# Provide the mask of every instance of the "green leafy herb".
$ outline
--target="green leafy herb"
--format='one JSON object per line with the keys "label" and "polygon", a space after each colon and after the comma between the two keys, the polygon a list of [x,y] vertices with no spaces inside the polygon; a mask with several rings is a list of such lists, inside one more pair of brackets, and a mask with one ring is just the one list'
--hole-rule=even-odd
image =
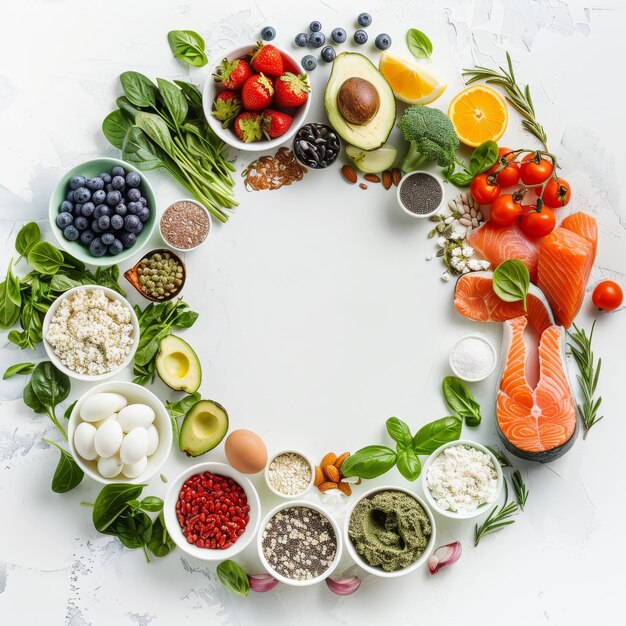
{"label": "green leafy herb", "polygon": [[527,306],[526,301],[530,285],[530,278],[528,269],[522,261],[515,259],[508,259],[500,264],[493,273],[493,289],[500,299],[506,302],[522,301],[525,311]]}
{"label": "green leafy herb", "polygon": [[247,596],[250,590],[249,578],[243,569],[235,562],[231,560],[225,560],[218,565],[216,571],[218,577],[227,590],[236,595],[241,596]]}
{"label": "green leafy herb", "polygon": [[178,418],[186,415],[187,413],[201,398],[200,394],[197,392],[192,393],[175,402],[166,402],[166,408],[170,416],[170,420],[172,425],[174,443],[178,445],[179,437],[179,433]]}
{"label": "green leafy herb", "polygon": [[69,452],[62,448],[56,443],[44,437],[43,441],[57,448],[60,453],[60,458],[57,467],[53,476],[51,487],[53,492],[58,493],[65,493],[70,491],[80,484],[84,476],[84,472],[77,464]]}
{"label": "green leafy herb", "polygon": [[68,420],[70,420],[69,419],[74,408],[78,401],[74,401],[67,407],[64,413],[64,418]]}
{"label": "green leafy herb", "polygon": [[133,125],[133,118],[127,112],[120,109],[117,109],[112,112],[103,120],[102,127],[102,131],[108,141],[115,147],[121,150],[123,146],[125,136],[128,131]]}
{"label": "green leafy herb", "polygon": [[158,497],[154,496],[147,496],[140,501],[140,508],[145,511],[150,512],[158,512],[162,511],[164,503],[162,499]]}
{"label": "green leafy herb", "polygon": [[511,475],[511,480],[513,484],[516,496],[517,503],[522,510],[524,509],[527,499],[529,493],[524,482],[519,470],[515,470]]}
{"label": "green leafy herb", "polygon": [[34,269],[41,274],[48,275],[56,274],[64,265],[64,257],[60,250],[46,242],[40,241],[32,246],[27,256],[28,264]]}
{"label": "green leafy herb", "polygon": [[484,446],[495,456],[502,468],[512,467],[512,466],[509,460],[506,456],[499,448],[491,446]]}
{"label": "green leafy herb", "polygon": [[206,65],[208,61],[205,51],[205,43],[202,37],[196,32],[189,30],[173,30],[168,33],[168,41],[173,53],[175,57],[195,67],[202,67]]}
{"label": "green leafy herb", "polygon": [[[467,165],[457,158],[443,171],[444,179],[458,187],[464,187],[469,186],[475,176],[488,170],[497,162],[498,156],[498,148],[497,143],[491,140],[487,140],[474,149]],[[460,166],[462,171],[455,171],[456,165]]]}
{"label": "green leafy herb", "polygon": [[15,247],[17,251],[22,257],[26,257],[35,244],[41,240],[41,234],[39,226],[34,222],[30,222],[25,225],[18,233],[16,238]]}
{"label": "green leafy herb", "polygon": [[154,520],[153,524],[151,537],[147,545],[149,550],[158,558],[163,557],[170,553],[175,548],[175,544],[168,533],[165,525],[163,513],[161,512],[158,517]]}
{"label": "green leafy herb", "polygon": [[495,506],[484,521],[482,525],[475,525],[475,546],[477,546],[482,538],[487,535],[501,530],[502,528],[515,522],[512,518],[518,511],[518,506],[517,502],[508,500],[508,487],[506,478],[504,482],[505,492],[505,501],[500,507]]}
{"label": "green leafy herb", "polygon": [[391,449],[385,446],[375,445],[371,445],[365,447],[350,455],[344,462],[341,467],[342,474],[347,477],[356,476],[367,479],[375,478],[385,473],[395,465],[396,461],[396,453]]}
{"label": "green leafy herb", "polygon": [[66,441],[68,435],[56,416],[56,406],[65,400],[69,394],[71,387],[70,381],[67,375],[61,372],[49,361],[44,361],[37,364],[34,368],[30,380],[23,391],[23,399],[26,405],[37,413],[45,413],[57,428]]}
{"label": "green leafy herb", "polygon": [[36,364],[28,362],[23,363],[18,363],[11,366],[4,372],[3,379],[4,380],[8,379],[14,376],[19,374],[24,375],[29,375],[33,370]]}
{"label": "green leafy herb", "polygon": [[412,436],[408,425],[404,422],[396,417],[391,417],[386,422],[386,428],[389,435],[396,442],[405,446],[410,446],[412,443]]}
{"label": "green leafy herb", "polygon": [[455,413],[459,418],[464,419],[467,426],[474,427],[479,426],[481,419],[480,406],[473,396],[467,385],[459,378],[455,376],[447,376],[443,379],[442,386],[442,390],[445,401],[449,409]]}
{"label": "green leafy herb", "polygon": [[579,371],[577,377],[583,396],[583,401],[577,405],[578,411],[582,418],[585,430],[583,437],[584,440],[592,426],[601,420],[604,416],[597,416],[602,401],[601,397],[595,397],[602,364],[601,359],[596,360],[592,347],[592,342],[595,325],[595,320],[588,335],[585,329],[578,328],[574,323],[574,332],[568,333],[573,343],[569,344],[571,350]]}
{"label": "green leafy herb", "polygon": [[436,420],[422,427],[416,434],[413,439],[413,447],[416,453],[420,455],[429,455],[442,445],[451,441],[459,440],[462,428],[462,421],[456,417],[448,416]]}
{"label": "green leafy herb", "polygon": [[397,467],[402,476],[411,482],[416,480],[421,475],[421,463],[415,451],[412,446],[405,446],[399,443],[397,444],[396,463]]}
{"label": "green leafy herb", "polygon": [[432,43],[426,34],[419,30],[414,28],[412,28],[407,31],[406,39],[407,45],[412,55],[418,59],[423,58],[429,59],[431,56],[433,51],[433,47]]}
{"label": "green leafy herb", "polygon": [[147,107],[152,108],[156,107],[156,95],[157,91],[155,85],[144,75],[140,73],[132,71],[126,71],[121,74],[119,78],[125,97],[134,105],[138,107]]}

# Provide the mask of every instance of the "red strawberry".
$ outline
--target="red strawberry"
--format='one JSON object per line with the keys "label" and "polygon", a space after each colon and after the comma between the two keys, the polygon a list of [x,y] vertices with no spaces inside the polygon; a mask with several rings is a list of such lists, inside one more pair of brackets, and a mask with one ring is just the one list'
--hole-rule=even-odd
{"label": "red strawberry", "polygon": [[242,108],[242,102],[238,93],[229,90],[225,90],[218,94],[213,104],[213,111],[212,113],[215,118],[222,122],[222,127],[227,128],[235,117],[239,114]]}
{"label": "red strawberry", "polygon": [[230,61],[225,58],[217,68],[213,76],[216,82],[221,82],[225,88],[232,90],[238,90],[252,74],[249,64],[243,59],[237,59]]}
{"label": "red strawberry", "polygon": [[262,122],[261,122],[263,134],[269,139],[273,139],[281,136],[287,132],[291,125],[293,118],[288,114],[268,108],[262,114]]}
{"label": "red strawberry", "polygon": [[301,70],[299,66],[294,63],[283,53],[281,53],[283,61],[284,72],[290,72],[297,75]]}
{"label": "red strawberry", "polygon": [[251,53],[251,65],[254,71],[258,73],[263,73],[269,76],[277,77],[283,74],[284,70],[283,58],[281,53],[277,48],[270,44],[264,44],[259,40],[257,47]]}
{"label": "red strawberry", "polygon": [[276,90],[275,104],[280,107],[289,108],[298,107],[306,102],[310,91],[310,87],[307,78],[304,74],[296,75],[290,72],[286,72],[275,81],[275,92]]}
{"label": "red strawberry", "polygon": [[271,79],[262,74],[254,74],[244,82],[241,94],[244,109],[248,111],[260,111],[268,107],[272,100],[274,93],[274,88]]}
{"label": "red strawberry", "polygon": [[257,113],[246,111],[236,117],[233,125],[233,129],[238,138],[245,143],[255,142],[261,140],[263,135],[261,125],[261,116]]}

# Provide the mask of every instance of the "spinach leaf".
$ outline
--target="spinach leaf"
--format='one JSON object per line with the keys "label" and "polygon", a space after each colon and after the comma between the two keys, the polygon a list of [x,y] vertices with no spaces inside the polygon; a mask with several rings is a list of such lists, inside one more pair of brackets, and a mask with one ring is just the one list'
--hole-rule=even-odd
{"label": "spinach leaf", "polygon": [[158,115],[151,113],[139,113],[136,118],[136,124],[147,136],[170,156],[176,157],[176,149],[172,140],[169,129],[163,119]]}
{"label": "spinach leaf", "polygon": [[397,455],[396,464],[399,471],[403,477],[410,481],[414,481],[421,475],[421,464],[416,452],[411,446],[405,446],[398,443],[397,450]]}
{"label": "spinach leaf", "polygon": [[64,413],[64,417],[65,419],[70,420],[69,419],[74,408],[77,402],[78,401],[74,401],[67,407]]}
{"label": "spinach leaf", "polygon": [[422,31],[412,28],[407,31],[406,39],[407,45],[412,55],[418,59],[423,58],[429,59],[431,57],[433,50],[433,45],[429,38]]}
{"label": "spinach leaf", "polygon": [[396,462],[396,453],[391,449],[387,447],[378,445],[372,445],[362,448],[347,458],[341,466],[341,470],[344,476],[348,477],[355,476],[366,479],[375,478],[383,474],[392,468]]}
{"label": "spinach leaf", "polygon": [[436,420],[420,428],[413,439],[413,449],[416,454],[429,455],[442,445],[450,441],[458,440],[460,436],[462,427],[462,421],[456,417],[448,416]]}
{"label": "spinach leaf", "polygon": [[199,313],[194,311],[185,311],[176,318],[175,327],[180,329],[189,328],[193,326],[199,316]]}
{"label": "spinach leaf", "polygon": [[202,93],[198,87],[194,84],[179,80],[174,80],[174,83],[180,87],[189,104],[196,113],[203,111]]}
{"label": "spinach leaf", "polygon": [[131,119],[134,123],[135,118],[138,113],[142,112],[142,109],[137,107],[130,102],[125,96],[121,96],[116,99],[116,103],[120,110],[127,114]]}
{"label": "spinach leaf", "polygon": [[165,525],[163,513],[161,512],[159,516],[153,521],[152,535],[150,540],[147,545],[152,554],[157,557],[163,557],[170,553],[175,548],[175,544],[168,533]]}
{"label": "spinach leaf", "polygon": [[78,280],[71,278],[66,275],[61,273],[56,273],[52,278],[50,285],[50,290],[56,292],[64,292],[77,286],[84,284],[82,280]]}
{"label": "spinach leaf", "polygon": [[493,289],[500,299],[507,302],[523,301],[524,310],[526,310],[526,300],[530,285],[530,278],[528,269],[524,263],[517,259],[508,259],[500,264],[493,273]]}
{"label": "spinach leaf", "polygon": [[32,373],[30,384],[35,394],[42,405],[48,407],[52,412],[58,404],[67,398],[71,388],[71,384],[68,376],[59,370],[49,361],[44,361],[37,364]]}
{"label": "spinach leaf", "polygon": [[243,569],[235,562],[231,560],[225,560],[217,566],[216,572],[219,579],[229,592],[239,596],[247,596],[250,590],[249,578]]}
{"label": "spinach leaf", "polygon": [[129,507],[128,501],[138,499],[146,485],[140,484],[113,483],[105,486],[98,495],[94,504],[92,518],[94,526],[100,533],[113,535],[117,534],[116,530],[111,527],[114,523]]}
{"label": "spinach leaf", "polygon": [[389,435],[394,441],[405,446],[410,446],[412,441],[412,436],[408,425],[404,422],[396,417],[392,417],[386,420],[386,428]]}
{"label": "spinach leaf", "polygon": [[470,185],[475,175],[469,173],[463,172],[455,172],[445,177],[447,181],[453,184],[458,187],[466,187]]}
{"label": "spinach leaf", "polygon": [[99,285],[112,289],[121,295],[125,297],[126,295],[125,291],[120,287],[119,282],[120,271],[118,265],[112,265],[106,268],[98,267],[94,276],[94,282]]}
{"label": "spinach leaf", "polygon": [[205,47],[205,42],[199,34],[190,30],[173,30],[168,33],[168,41],[173,53],[175,57],[195,67],[202,67],[207,64],[208,60],[204,51]]}
{"label": "spinach leaf", "polygon": [[467,426],[474,427],[480,425],[481,419],[480,406],[473,396],[467,385],[459,378],[455,376],[447,376],[443,379],[442,390],[445,401],[449,409],[455,413],[458,417],[465,420]]}
{"label": "spinach leaf", "polygon": [[52,275],[56,274],[64,263],[64,257],[60,250],[59,250],[47,242],[41,241],[32,246],[27,256],[27,260],[29,265],[38,272],[45,275]]}
{"label": "spinach leaf", "polygon": [[6,284],[7,296],[15,306],[20,307],[22,302],[21,291],[21,286],[19,278],[12,272],[12,265],[13,261],[11,260],[7,269]]}
{"label": "spinach leaf", "polygon": [[15,245],[16,250],[21,256],[26,257],[33,246],[40,241],[41,237],[40,229],[36,222],[29,222],[21,228],[17,235]]}
{"label": "spinach leaf", "polygon": [[140,73],[132,71],[125,71],[120,76],[120,82],[125,96],[131,103],[139,107],[156,107],[156,88],[150,79]]}
{"label": "spinach leaf", "polygon": [[134,120],[127,112],[120,109],[116,109],[109,114],[103,121],[102,126],[103,133],[108,141],[117,148],[122,150],[124,138],[129,128],[134,125]]}
{"label": "spinach leaf", "polygon": [[184,122],[188,112],[188,105],[184,95],[177,86],[162,78],[157,78],[157,84],[159,92],[170,115],[176,126],[181,126]]}
{"label": "spinach leaf", "polygon": [[143,511],[152,512],[160,512],[163,508],[164,503],[162,499],[158,497],[154,496],[147,496],[140,501],[140,507]]}
{"label": "spinach leaf", "polygon": [[46,408],[40,401],[34,392],[31,382],[30,380],[24,388],[23,393],[23,400],[24,404],[36,413],[42,414],[46,412]]}
{"label": "spinach leaf", "polygon": [[149,516],[145,513],[140,511],[132,514],[126,514],[118,517],[109,529],[114,531],[114,533],[122,543],[122,544],[130,549],[136,549],[144,547],[150,541],[152,534],[152,522]]}
{"label": "spinach leaf", "polygon": [[179,440],[179,428],[177,418],[187,415],[187,412],[202,398],[198,392],[188,395],[176,402],[166,402],[166,409],[169,414],[172,427],[174,444],[178,444]]}
{"label": "spinach leaf", "polygon": [[128,130],[124,140],[122,150],[122,158],[132,164],[141,170],[151,170],[166,166],[163,156],[157,146],[153,146],[144,133],[138,126],[133,126]]}
{"label": "spinach leaf", "polygon": [[0,328],[5,329],[5,330],[11,328],[17,321],[20,315],[20,307],[13,302],[10,292],[11,288],[6,279],[0,285]]}
{"label": "spinach leaf", "polygon": [[19,374],[24,375],[30,374],[33,370],[36,364],[29,362],[25,362],[23,363],[18,363],[11,366],[4,372],[3,381]]}
{"label": "spinach leaf", "polygon": [[58,493],[65,493],[70,491],[80,484],[84,476],[84,472],[76,463],[71,454],[62,448],[56,443],[44,437],[43,441],[57,448],[61,454],[58,464],[53,477],[51,487],[53,492]]}
{"label": "spinach leaf", "polygon": [[492,167],[496,162],[498,158],[498,145],[493,140],[488,140],[477,147],[472,153],[469,160],[469,170],[472,175],[475,175],[484,172]]}

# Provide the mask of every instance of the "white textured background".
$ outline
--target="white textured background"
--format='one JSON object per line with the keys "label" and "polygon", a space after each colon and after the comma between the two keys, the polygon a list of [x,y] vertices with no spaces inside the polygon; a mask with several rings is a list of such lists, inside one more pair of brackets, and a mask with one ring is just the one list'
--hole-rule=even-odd
{"label": "white textured background", "polygon": [[[518,463],[530,488],[529,502],[516,524],[472,547],[472,524],[439,523],[439,544],[460,538],[465,550],[460,562],[431,578],[425,569],[399,580],[366,580],[358,594],[337,599],[323,586],[301,590],[281,586],[269,594],[232,598],[216,581],[213,569],[176,552],[147,566],[140,552],[125,551],[115,539],[96,534],[81,500],[93,499],[99,488],[87,480],[72,494],[54,495],[48,485],[58,456],[40,441],[56,434],[43,417],[32,414],[20,402],[22,377],[0,384],[0,619],[3,624],[82,626],[200,624],[482,624],[537,625],[618,624],[622,614],[624,545],[623,416],[624,314],[603,317],[597,327],[596,348],[605,365],[600,386],[607,418],[561,460],[548,466]],[[172,58],[166,40],[167,30],[190,27],[205,36],[211,54],[254,40],[261,26],[272,23],[279,31],[276,43],[303,56],[290,42],[313,18],[322,21],[326,35],[337,25],[351,33],[356,13],[368,9],[374,16],[370,37],[383,30],[394,37],[393,52],[404,53],[405,28],[413,25],[428,33],[436,46],[432,66],[451,86],[438,103],[443,108],[461,87],[460,69],[473,63],[493,65],[510,49],[522,80],[531,82],[538,114],[574,188],[573,208],[589,211],[599,220],[601,242],[592,284],[604,276],[623,280],[625,219],[619,178],[625,167],[622,60],[626,54],[626,13],[621,0],[489,0],[429,2],[285,2],[274,0],[211,2],[22,0],[2,3],[0,10],[0,268],[7,265],[17,230],[26,220],[39,220],[44,230],[49,192],[63,171],[96,155],[117,155],[100,133],[100,122],[115,103],[118,73],[131,68],[153,77],[205,79],[207,69],[189,70]],[[186,335],[200,353],[204,371],[203,393],[228,407],[232,426],[257,429],[272,450],[297,446],[315,457],[384,440],[383,419],[396,414],[416,427],[446,413],[438,390],[449,348],[460,335],[478,327],[454,314],[451,285],[439,281],[440,267],[423,260],[432,250],[423,224],[401,215],[391,194],[371,187],[366,193],[343,184],[336,169],[277,192],[238,193],[241,204],[228,226],[216,228],[207,245],[187,258],[190,275],[184,296],[203,317]],[[483,404],[483,425],[466,435],[496,444],[492,405],[496,381],[493,377],[475,389]],[[182,194],[163,174],[150,172],[162,209]],[[309,118],[321,119],[320,96],[328,69],[320,66],[313,74],[315,101]],[[513,115],[505,143],[512,146],[533,145]],[[0,368],[31,358],[7,345],[0,352]],[[175,450],[164,471],[170,478],[190,462]],[[250,572],[259,568],[252,546],[241,559]],[[256,478],[265,510],[275,502]],[[157,478],[146,492],[163,495],[166,488]],[[593,314],[587,302],[580,319],[587,326]],[[378,481],[403,484],[395,471]],[[499,327],[479,328],[499,342]],[[204,458],[222,460],[221,447]],[[346,557],[341,570],[356,571]],[[72,399],[85,388],[75,384]],[[163,398],[173,397],[158,383]]]}

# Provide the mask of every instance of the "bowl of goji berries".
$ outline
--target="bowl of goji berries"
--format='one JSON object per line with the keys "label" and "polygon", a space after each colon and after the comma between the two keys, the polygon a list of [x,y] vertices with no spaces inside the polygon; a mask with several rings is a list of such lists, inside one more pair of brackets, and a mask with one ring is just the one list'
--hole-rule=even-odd
{"label": "bowl of goji berries", "polygon": [[308,75],[300,67],[295,59],[271,44],[260,42],[237,48],[225,55],[212,69],[203,89],[203,108],[209,124],[218,137],[232,147],[243,150],[258,151],[274,148],[291,139],[299,127],[303,124],[311,102],[311,89]]}
{"label": "bowl of goji berries", "polygon": [[228,465],[216,462],[207,462],[195,465],[183,471],[171,484],[165,499],[163,512],[167,530],[178,547],[189,555],[203,560],[218,561],[232,558],[246,548],[256,536],[260,521],[260,502],[257,492],[248,478]]}

